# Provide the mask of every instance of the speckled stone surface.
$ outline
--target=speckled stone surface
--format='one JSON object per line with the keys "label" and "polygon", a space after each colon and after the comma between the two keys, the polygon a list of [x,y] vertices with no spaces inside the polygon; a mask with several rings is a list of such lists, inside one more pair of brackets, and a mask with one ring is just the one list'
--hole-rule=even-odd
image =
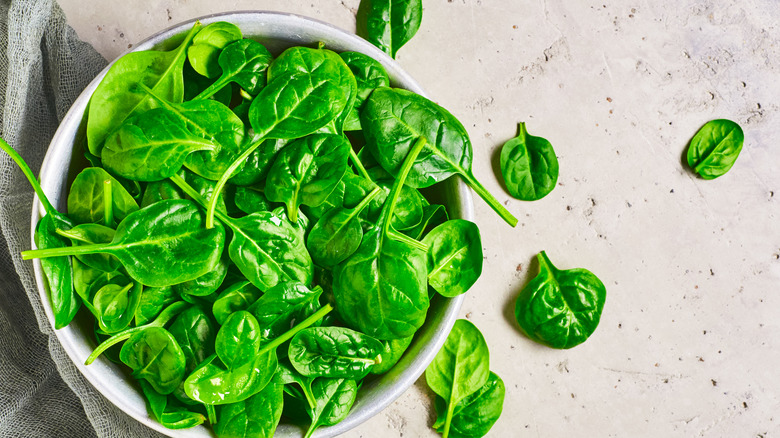
{"label": "speckled stone surface", "polygon": [[[491,367],[508,385],[503,414],[490,437],[769,437],[780,434],[780,180],[778,98],[780,91],[780,3],[776,0],[630,0],[608,1],[522,0],[424,0],[424,18],[418,35],[400,51],[397,59],[433,98],[455,114],[469,130],[474,146],[474,174],[521,220],[516,229],[508,228],[480,199],[475,199],[485,252],[484,275],[469,293],[461,313],[482,329],[491,350]],[[216,12],[253,9],[286,11],[313,17],[353,31],[358,0],[207,1],[203,0],[104,0],[93,2],[59,1],[77,33],[111,60],[151,33],[186,19]],[[569,351],[553,350],[534,344],[519,333],[513,318],[514,301],[520,289],[538,270],[534,255],[543,248],[559,268],[584,267],[597,274],[607,286],[607,299],[599,330],[585,343]],[[499,146],[514,135],[519,121],[526,121],[529,133],[550,139],[560,160],[559,186],[543,200],[528,203],[509,198],[496,176]],[[684,153],[691,137],[706,121],[726,117],[739,123],[745,131],[745,147],[730,173],[718,179],[705,182],[684,166]],[[432,394],[421,379],[389,408],[345,437],[433,437]]]}

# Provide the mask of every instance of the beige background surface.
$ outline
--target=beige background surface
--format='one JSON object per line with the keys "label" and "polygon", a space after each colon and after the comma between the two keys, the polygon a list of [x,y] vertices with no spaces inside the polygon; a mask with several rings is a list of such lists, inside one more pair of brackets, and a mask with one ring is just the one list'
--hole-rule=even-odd
{"label": "beige background surface", "polygon": [[[426,0],[422,29],[396,58],[434,99],[454,113],[469,130],[474,146],[474,173],[521,221],[511,230],[480,199],[475,199],[486,258],[483,276],[469,293],[461,313],[482,329],[491,350],[491,367],[508,385],[503,415],[490,437],[772,437],[780,434],[780,233],[778,223],[780,188],[778,97],[780,93],[780,2],[773,0],[624,0],[606,1],[524,0]],[[59,0],[77,33],[110,60],[156,31],[192,17],[230,10],[262,9],[291,12],[313,17],[353,32],[358,0],[215,1],[199,0]],[[512,316],[514,301],[524,283],[537,272],[534,255],[543,248],[559,268],[586,267],[607,284],[607,300],[600,327],[587,343],[568,351],[556,351],[533,344],[519,333]],[[497,149],[514,134],[519,121],[525,121],[531,134],[546,137],[555,147],[561,167],[558,187],[546,199],[530,203],[510,199],[495,176]],[[745,148],[733,169],[724,177],[708,182],[694,176],[681,162],[689,140],[702,124],[713,118],[731,118],[745,128]],[[432,436],[432,395],[422,379],[387,410],[345,436],[352,437]]]}

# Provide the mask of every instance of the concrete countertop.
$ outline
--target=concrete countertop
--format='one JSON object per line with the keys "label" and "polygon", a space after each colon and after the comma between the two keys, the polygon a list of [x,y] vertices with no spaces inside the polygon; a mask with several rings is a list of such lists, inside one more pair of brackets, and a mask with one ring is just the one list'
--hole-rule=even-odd
{"label": "concrete countertop", "polygon": [[[770,437],[780,432],[780,291],[780,178],[778,100],[780,93],[780,4],[775,0],[611,0],[587,1],[539,0],[424,0],[424,18],[417,36],[399,52],[398,60],[436,101],[464,122],[474,145],[474,173],[521,221],[513,230],[475,196],[486,259],[483,276],[467,296],[461,314],[479,326],[490,346],[492,370],[501,375],[507,386],[503,415],[489,435],[496,437]],[[75,31],[110,60],[156,31],[190,18],[222,11],[256,9],[284,11],[313,17],[354,32],[358,0],[261,1],[151,0],[59,1]],[[607,299],[599,328],[586,343],[565,352],[536,345],[519,333],[513,318],[514,299],[538,268],[533,256],[544,249],[559,268],[585,267],[606,283]],[[561,162],[558,188],[541,201],[524,202],[510,198],[496,178],[498,149],[514,135],[519,121],[526,121],[529,132],[549,139]],[[745,129],[745,146],[732,171],[710,182],[696,177],[683,163],[688,141],[706,121],[717,118],[731,118]],[[422,379],[386,410],[345,437],[433,436],[432,394]]]}

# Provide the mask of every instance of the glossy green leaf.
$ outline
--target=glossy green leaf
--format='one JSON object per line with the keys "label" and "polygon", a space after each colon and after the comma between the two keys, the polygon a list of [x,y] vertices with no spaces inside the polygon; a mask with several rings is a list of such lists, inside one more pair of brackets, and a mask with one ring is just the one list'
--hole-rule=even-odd
{"label": "glossy green leaf", "polygon": [[221,68],[218,63],[218,58],[223,49],[229,44],[243,37],[241,30],[234,24],[221,21],[204,26],[193,38],[192,44],[187,51],[187,57],[194,70],[205,77],[212,78],[219,76],[221,72]]}
{"label": "glossy green leaf", "polygon": [[571,348],[585,341],[595,330],[598,325],[605,301],[606,291],[604,284],[592,273],[585,269],[558,270],[550,261],[543,250],[537,257],[541,271],[523,288],[516,302],[515,315],[522,332],[532,340],[554,348],[566,349]]}
{"label": "glossy green leaf", "polygon": [[234,202],[237,208],[246,214],[250,214],[258,212],[269,211],[273,210],[274,205],[267,199],[263,192],[252,187],[236,187]]}
{"label": "glossy green leaf", "polygon": [[383,346],[378,340],[350,329],[339,327],[313,327],[300,331],[290,342],[288,357],[297,371],[306,376],[338,378],[345,378],[359,380],[366,376],[375,364],[381,363]]}
{"label": "glossy green leaf", "polygon": [[304,438],[310,438],[314,432],[318,427],[334,425],[346,418],[356,398],[358,386],[354,380],[344,379],[318,378],[312,383],[312,392],[317,403],[315,408],[307,409],[312,420],[311,424]]}
{"label": "glossy green leaf", "polygon": [[173,402],[169,401],[170,396],[163,395],[154,390],[150,384],[143,380],[138,381],[146,400],[148,410],[151,416],[168,429],[185,429],[194,427],[205,422],[206,418],[201,414],[197,412],[193,412]]}
{"label": "glossy green leaf", "polygon": [[374,89],[381,87],[389,87],[390,84],[388,75],[382,64],[367,55],[357,52],[343,52],[339,54],[355,77],[357,85],[357,94],[355,104],[355,109],[358,110],[362,108],[363,104]]}
{"label": "glossy green leaf", "polygon": [[261,337],[266,340],[271,340],[282,335],[298,322],[302,321],[313,314],[320,308],[319,301],[322,289],[318,287],[313,290],[308,289],[305,285],[299,282],[282,282],[270,288],[256,301],[248,309],[256,318],[260,327]]}
{"label": "glossy green leaf", "polygon": [[386,341],[382,341],[383,348],[381,354],[382,359],[380,363],[374,365],[370,371],[371,374],[383,374],[387,372],[396,365],[410,345],[413,339],[413,335],[408,337],[390,340]]}
{"label": "glossy green leaf", "polygon": [[184,380],[184,389],[187,396],[204,404],[219,405],[240,402],[261,391],[270,381],[276,371],[277,359],[274,350],[261,354],[257,354],[248,362],[233,369],[227,369],[214,354],[208,358],[192,373]]}
{"label": "glossy green leaf", "polygon": [[206,312],[198,306],[192,306],[177,316],[171,325],[169,331],[181,348],[185,358],[185,366],[186,374],[190,373],[209,356],[215,352],[215,342],[217,331],[217,327]]}
{"label": "glossy green leaf", "polygon": [[[170,285],[165,287],[145,287],[142,292],[139,304],[135,316],[135,325],[140,326],[152,321],[164,308],[173,303],[180,300],[179,295],[174,292]],[[74,270],[74,279],[76,278]]]}
{"label": "glossy green leaf", "polygon": [[221,69],[221,76],[209,87],[193,99],[196,100],[207,99],[233,81],[251,95],[256,95],[266,84],[266,71],[272,59],[270,52],[261,44],[251,39],[241,39],[226,46],[220,53],[218,59],[218,64]]}
{"label": "glossy green leaf", "polygon": [[[57,230],[56,233],[71,240],[72,246],[89,245],[110,243],[113,239],[115,235],[115,230],[100,224],[87,223],[75,226],[67,230]],[[90,267],[107,272],[112,272],[117,270],[121,265],[119,261],[114,256],[107,254],[82,254],[75,257]]]}
{"label": "glossy green leaf", "polygon": [[223,290],[213,305],[212,310],[214,317],[221,326],[231,314],[241,310],[247,310],[263,293],[248,281],[241,281],[232,284]]}
{"label": "glossy green leaf", "polygon": [[140,283],[131,281],[125,277],[116,277],[107,284],[96,291],[92,300],[92,306],[101,329],[107,333],[116,333],[128,327],[133,320],[139,305],[143,287]]}
{"label": "glossy green leaf", "polygon": [[146,380],[154,390],[163,395],[173,392],[185,376],[185,358],[181,349],[171,334],[162,327],[151,327],[137,332],[128,339],[123,346],[120,353],[120,359],[133,370],[133,377]]}
{"label": "glossy green leaf", "polygon": [[282,139],[271,139],[263,141],[247,158],[246,161],[240,171],[230,178],[229,182],[240,186],[252,186],[264,182],[269,171],[278,153],[288,142],[288,140]]}
{"label": "glossy green leaf", "polygon": [[137,84],[142,84],[170,102],[181,102],[183,95],[183,77],[182,72],[187,50],[192,39],[199,29],[201,24],[196,23],[177,48],[170,51],[142,51],[129,53],[116,60],[91,96],[88,108],[87,127],[87,137],[89,150],[92,154],[100,157],[104,139],[129,117],[154,107],[154,102]]}
{"label": "glossy green leaf", "polygon": [[227,275],[228,266],[230,261],[226,253],[223,253],[219,261],[213,269],[194,279],[181,283],[172,286],[175,293],[182,295],[186,294],[191,296],[204,297],[212,294],[219,289]]}
{"label": "glossy green leaf", "polygon": [[541,199],[551,192],[554,188],[558,179],[559,167],[557,158],[550,142],[543,138],[529,135],[523,122],[518,124],[518,136],[509,140],[503,145],[500,156],[500,167],[509,193],[515,198],[528,201]]}
{"label": "glossy green leaf", "polygon": [[231,314],[222,326],[217,334],[216,341],[216,353],[228,369],[234,369],[252,361],[254,356],[260,348],[261,342],[261,337],[260,326],[255,318],[251,313],[242,310]]}
{"label": "glossy green leaf", "polygon": [[480,276],[482,272],[483,258],[482,246],[479,229],[473,222],[461,219],[455,219],[446,222],[435,228],[421,241],[428,246],[427,263],[429,284],[443,296],[452,297],[459,295],[470,289]]}
{"label": "glossy green leaf", "polygon": [[423,11],[422,0],[371,0],[367,18],[367,40],[394,58],[400,48],[404,45],[415,35],[421,24]]}
{"label": "glossy green leaf", "polygon": [[[482,437],[488,434],[490,430],[502,413],[505,391],[505,385],[499,376],[491,372],[487,382],[478,390],[460,401],[455,407],[453,411],[449,433],[449,438],[467,438]],[[443,433],[446,420],[447,405],[443,398],[437,396],[435,400],[435,407],[438,418],[432,427],[438,432]]]}
{"label": "glossy green leaf", "polygon": [[[48,286],[48,290],[54,317],[54,324],[56,330],[66,326],[72,321],[81,305],[81,301],[75,293],[73,282],[73,275],[70,257],[60,256],[45,259],[41,259],[41,267]],[[69,219],[56,217],[51,214],[45,214],[36,225],[34,236],[36,247],[42,250],[54,248],[68,248],[69,240],[57,234],[56,230],[62,228],[68,228],[74,225]]]}
{"label": "glossy green leaf", "polygon": [[696,134],[691,141],[687,153],[687,161],[689,166],[704,179],[714,179],[724,174],[730,170],[740,153],[744,142],[744,134],[740,126],[731,120],[723,119],[717,119],[706,123]]}
{"label": "glossy green leaf", "polygon": [[218,413],[218,420],[214,430],[219,438],[272,438],[280,420],[283,407],[283,385],[271,381],[261,391],[244,401],[220,406]]}
{"label": "glossy green leaf", "polygon": [[[99,223],[111,227],[115,226],[114,221],[119,222],[131,213],[139,208],[135,200],[119,182],[102,168],[94,167],[88,167],[78,174],[71,185],[67,200],[68,215],[77,223]],[[106,197],[108,197],[109,207],[113,219],[110,223],[106,223]]]}

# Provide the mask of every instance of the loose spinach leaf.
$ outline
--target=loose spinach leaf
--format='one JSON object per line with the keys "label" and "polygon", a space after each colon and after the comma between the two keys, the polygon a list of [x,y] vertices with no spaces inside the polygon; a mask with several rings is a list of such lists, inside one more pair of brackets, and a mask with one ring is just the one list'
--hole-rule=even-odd
{"label": "loose spinach leaf", "polygon": [[553,348],[566,349],[571,348],[585,341],[596,329],[605,303],[606,291],[604,284],[592,273],[585,269],[558,270],[550,261],[543,250],[537,257],[540,268],[540,273],[524,287],[516,302],[515,315],[522,332],[532,340]]}
{"label": "loose spinach leaf", "polygon": [[[101,244],[110,243],[115,236],[115,230],[106,226],[94,223],[85,223],[66,230],[57,229],[56,233],[69,239],[73,246]],[[106,272],[113,272],[120,268],[121,264],[117,258],[109,254],[84,254],[75,256],[76,258],[90,267]]]}
{"label": "loose spinach leaf", "polygon": [[344,379],[316,378],[312,385],[312,392],[316,401],[316,407],[307,409],[312,420],[311,424],[304,438],[310,438],[315,430],[321,426],[330,426],[336,424],[346,418],[356,398],[358,386],[354,380]]}
{"label": "loose spinach leaf", "polygon": [[274,206],[266,197],[263,192],[253,187],[237,187],[233,201],[238,209],[247,214],[265,211],[272,211]]}
{"label": "loose spinach leaf", "polygon": [[224,289],[212,306],[212,312],[219,325],[223,324],[231,314],[241,310],[247,310],[262,294],[260,290],[247,281],[239,281]]}
{"label": "loose spinach leaf", "polygon": [[[96,167],[88,167],[78,174],[71,185],[67,200],[68,215],[77,223],[101,223],[109,227],[115,226],[114,221],[119,222],[131,213],[139,208],[135,200],[120,183],[103,169]],[[107,220],[110,216],[111,220]]]}
{"label": "loose spinach leaf", "polygon": [[395,59],[397,51],[415,35],[420,26],[423,11],[422,0],[370,0],[366,19],[367,33],[367,40]]}
{"label": "loose spinach leaf", "polygon": [[691,141],[687,153],[687,161],[689,166],[704,179],[714,179],[729,171],[738,157],[744,142],[744,135],[740,126],[731,120],[723,119],[717,119],[706,123],[696,134]]}
{"label": "loose spinach leaf", "polygon": [[102,156],[101,152],[105,138],[129,117],[154,107],[154,101],[137,85],[141,83],[170,102],[182,102],[184,88],[182,71],[186,55],[186,49],[201,26],[197,21],[192,29],[176,49],[169,51],[144,51],[128,53],[117,60],[111,67],[92,95],[88,106],[87,129],[88,149],[94,156]]}
{"label": "loose spinach leaf", "polygon": [[264,340],[272,340],[282,335],[298,322],[306,319],[320,309],[319,300],[322,290],[319,286],[310,291],[304,284],[297,282],[282,282],[268,289],[265,294],[252,304],[248,309],[255,317],[259,323],[261,336]]}
{"label": "loose spinach leaf", "polygon": [[365,377],[374,365],[382,362],[381,353],[384,347],[379,341],[368,336],[350,329],[338,327],[313,327],[301,331],[291,340],[288,356],[295,369],[303,375],[313,377],[345,378],[359,380]]}
{"label": "loose spinach leaf", "polygon": [[477,391],[487,383],[489,376],[489,353],[487,345],[480,331],[469,321],[461,319],[456,321],[442,348],[437,354],[426,370],[425,375],[428,386],[439,396],[443,398],[447,405],[444,424],[442,432],[444,437],[448,436],[455,408],[463,399]]}
{"label": "loose spinach leaf", "polygon": [[185,294],[198,297],[205,297],[214,293],[221,285],[226,277],[230,260],[226,253],[223,254],[219,261],[212,270],[192,280],[173,285],[173,291],[182,296]]}
{"label": "loose spinach leaf", "polygon": [[374,91],[366,102],[361,113],[361,122],[369,150],[384,169],[394,176],[398,175],[404,158],[415,142],[421,137],[427,140],[426,147],[409,173],[406,184],[415,188],[423,188],[445,179],[454,174],[459,174],[466,182],[481,197],[511,226],[516,226],[517,219],[481,185],[472,174],[472,146],[466,130],[456,118],[443,108],[423,97],[403,89],[379,88]]}
{"label": "loose spinach leaf", "polygon": [[465,293],[477,280],[482,273],[483,255],[479,228],[472,222],[461,219],[457,219],[448,221],[434,229],[421,241],[428,246],[427,263],[429,284],[443,296],[452,297]]}
{"label": "loose spinach leaf", "polygon": [[23,259],[67,255],[105,253],[116,256],[124,266],[129,276],[142,284],[153,287],[163,287],[194,279],[213,269],[218,262],[224,247],[225,231],[221,226],[207,230],[203,225],[203,215],[190,200],[164,200],[130,214],[119,225],[112,243],[26,251],[22,253]]}
{"label": "loose spinach leaf", "polygon": [[162,180],[148,183],[145,188],[141,202],[141,208],[144,208],[158,201],[169,199],[184,199],[184,195],[174,184],[167,180]]}
{"label": "loose spinach leaf", "polygon": [[181,348],[185,359],[185,374],[188,375],[201,363],[209,356],[215,352],[215,342],[217,331],[217,327],[213,322],[209,315],[199,306],[193,306],[179,314],[170,327],[169,331]]}
{"label": "loose spinach leaf", "polygon": [[295,141],[280,151],[269,171],[265,188],[265,195],[269,200],[286,204],[289,218],[293,222],[297,222],[298,206],[302,204],[313,206],[321,205],[333,191],[347,170],[348,151],[350,147],[349,143],[343,136],[324,134],[314,134]]}
{"label": "loose spinach leaf", "polygon": [[[449,438],[469,438],[486,436],[502,413],[505,391],[504,383],[499,376],[491,372],[487,382],[478,390],[460,401],[454,409],[449,432]],[[432,427],[438,432],[443,433],[446,421],[447,405],[443,398],[436,396],[435,405],[437,419]]]}
{"label": "loose spinach leaf", "polygon": [[252,186],[263,183],[278,153],[289,141],[282,139],[269,139],[262,142],[247,158],[242,168],[234,176],[229,179],[229,183],[241,186]]}
{"label": "loose spinach leaf", "polygon": [[384,68],[380,63],[369,56],[358,52],[343,52],[339,54],[355,77],[357,85],[357,94],[354,109],[359,111],[368,97],[374,89],[381,87],[389,87],[390,83],[388,74]]}
{"label": "loose spinach leaf", "polygon": [[312,384],[315,379],[314,377],[308,377],[301,374],[286,360],[279,362],[279,366],[275,378],[280,384],[285,385],[285,392],[292,393],[294,392],[286,386],[294,383],[299,385],[301,389],[300,393],[296,390],[294,393],[295,397],[299,395],[306,399],[310,408],[315,408],[317,404],[316,400],[311,390]]}
{"label": "loose spinach leaf", "polygon": [[[154,319],[164,308],[173,303],[180,300],[179,295],[174,292],[171,286],[165,287],[147,287],[143,289],[138,307],[135,316],[135,325],[140,326],[146,324]],[[74,266],[74,281],[76,277],[75,264]]]}
{"label": "loose spinach leaf", "polygon": [[205,77],[214,78],[221,74],[221,68],[217,61],[220,54],[227,45],[242,38],[242,31],[234,24],[222,21],[209,24],[200,30],[193,39],[192,44],[187,51],[187,57],[194,70]]}
{"label": "loose spinach leaf", "polygon": [[216,434],[221,438],[272,438],[280,420],[283,408],[283,385],[271,381],[261,391],[244,401],[220,406],[218,410],[218,421],[215,427]]}
{"label": "loose spinach leaf", "polygon": [[422,219],[418,225],[409,229],[402,231],[410,237],[418,240],[422,239],[429,228],[438,226],[447,221],[449,218],[446,208],[442,205],[436,204],[431,204],[423,206],[423,215]]}
{"label": "loose spinach leaf", "polygon": [[509,140],[503,145],[500,156],[500,167],[509,193],[514,197],[522,200],[531,201],[541,199],[551,192],[554,188],[558,179],[559,167],[557,158],[550,142],[543,138],[529,135],[524,123],[518,123],[518,136]]}
{"label": "loose spinach leaf", "polygon": [[146,380],[156,392],[164,395],[172,393],[178,386],[185,376],[185,358],[179,345],[170,333],[162,327],[149,327],[132,335],[123,346],[120,353],[120,359],[133,370],[133,377]]}
{"label": "loose spinach leaf", "polygon": [[138,308],[143,287],[140,283],[131,281],[123,276],[112,278],[109,283],[97,290],[92,299],[92,309],[99,324],[101,330],[108,334],[116,333],[128,327],[132,321]]}

